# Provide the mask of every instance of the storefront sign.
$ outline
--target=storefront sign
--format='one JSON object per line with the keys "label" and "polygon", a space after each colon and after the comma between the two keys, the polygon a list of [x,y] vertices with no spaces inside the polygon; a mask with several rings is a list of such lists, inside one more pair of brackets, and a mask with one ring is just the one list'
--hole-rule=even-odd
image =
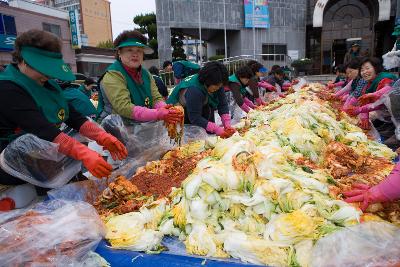
{"label": "storefront sign", "polygon": [[76,8],[75,10],[69,11],[70,23],[71,41],[72,47],[73,49],[77,49],[81,48],[81,43],[80,32],[78,15],[78,11]]}
{"label": "storefront sign", "polygon": [[255,28],[270,28],[270,19],[268,1],[266,0],[244,0],[245,27],[248,28],[253,28],[253,24]]}
{"label": "storefront sign", "polygon": [[0,35],[0,51],[12,51],[14,49],[14,45],[16,37],[15,35]]}

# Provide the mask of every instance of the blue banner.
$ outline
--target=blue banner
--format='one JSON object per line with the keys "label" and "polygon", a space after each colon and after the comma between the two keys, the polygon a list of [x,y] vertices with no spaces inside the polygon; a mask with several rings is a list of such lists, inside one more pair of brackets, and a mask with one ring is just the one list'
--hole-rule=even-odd
{"label": "blue banner", "polygon": [[253,28],[253,22],[255,28],[270,28],[270,18],[268,2],[267,0],[245,0],[244,1],[245,26],[247,28]]}
{"label": "blue banner", "polygon": [[71,41],[72,47],[73,49],[77,49],[81,47],[80,32],[79,26],[78,15],[77,9],[69,11],[70,23]]}
{"label": "blue banner", "polygon": [[14,45],[16,37],[15,35],[2,35],[1,33],[0,38],[0,51],[12,51],[14,49]]}

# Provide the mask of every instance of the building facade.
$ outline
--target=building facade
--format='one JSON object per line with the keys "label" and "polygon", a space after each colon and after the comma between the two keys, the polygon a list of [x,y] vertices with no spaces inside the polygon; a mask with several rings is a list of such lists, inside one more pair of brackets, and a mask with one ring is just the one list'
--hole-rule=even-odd
{"label": "building facade", "polygon": [[[227,51],[227,56],[231,57],[243,55],[272,54],[277,56],[264,56],[257,58],[269,67],[273,64],[286,64],[292,60],[307,57],[313,60],[312,74],[331,73],[332,66],[341,64],[345,54],[353,42],[359,43],[363,54],[368,55],[380,56],[392,48],[394,41],[391,35],[394,26],[397,6],[394,0],[268,0],[269,10],[270,28],[255,28],[254,33],[252,28],[245,28],[245,20],[244,3],[253,0],[156,0],[157,29],[160,61],[172,59],[171,42],[171,34],[178,33],[205,41],[208,57],[223,53],[225,55],[224,29],[226,29]],[[283,58],[281,54],[291,56]]]}
{"label": "building facade", "polygon": [[79,18],[79,27],[81,32],[82,40],[86,40],[83,45],[90,46],[97,46],[101,42],[112,40],[112,29],[111,20],[110,1],[106,0],[35,0],[37,2],[63,9],[69,11],[78,10]]}
{"label": "building facade", "polygon": [[75,54],[71,46],[71,41],[69,25],[69,19],[68,12],[61,10],[47,7],[30,1],[22,0],[9,1],[9,5],[0,5],[0,65],[9,64],[12,60],[11,51],[13,50],[14,42],[17,35],[32,29],[39,29],[51,32],[60,38],[62,42],[62,51],[65,62],[70,65],[70,66],[73,71],[77,70]]}

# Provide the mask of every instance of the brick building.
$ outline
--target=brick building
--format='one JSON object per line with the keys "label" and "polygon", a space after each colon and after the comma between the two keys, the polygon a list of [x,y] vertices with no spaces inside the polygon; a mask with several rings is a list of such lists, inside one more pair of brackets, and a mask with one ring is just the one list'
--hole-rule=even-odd
{"label": "brick building", "polygon": [[75,54],[71,46],[71,39],[69,27],[69,19],[68,12],[61,10],[43,6],[30,1],[22,0],[15,0],[10,2],[10,5],[0,5],[0,42],[0,64],[7,64],[12,61],[11,52],[13,48],[13,42],[18,34],[22,33],[31,29],[40,29],[51,32],[59,37],[62,41],[63,46],[62,51],[65,62],[70,65],[73,71],[77,70]]}

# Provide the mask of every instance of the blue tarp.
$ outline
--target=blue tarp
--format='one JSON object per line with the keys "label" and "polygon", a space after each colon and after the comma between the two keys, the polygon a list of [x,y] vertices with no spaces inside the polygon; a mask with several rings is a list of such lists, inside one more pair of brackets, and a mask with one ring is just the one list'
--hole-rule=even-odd
{"label": "blue tarp", "polygon": [[[125,250],[118,250],[109,248],[106,241],[103,240],[95,251],[110,263],[112,267],[119,266],[123,266],[160,267],[167,266],[186,267],[199,266],[222,267],[255,267],[258,265],[247,264],[231,259],[229,262],[221,260],[217,260],[205,258],[173,254],[174,250],[173,245],[170,251],[163,252],[159,254],[151,254],[153,255]],[[164,239],[163,243],[176,243],[173,238],[167,238]]]}

